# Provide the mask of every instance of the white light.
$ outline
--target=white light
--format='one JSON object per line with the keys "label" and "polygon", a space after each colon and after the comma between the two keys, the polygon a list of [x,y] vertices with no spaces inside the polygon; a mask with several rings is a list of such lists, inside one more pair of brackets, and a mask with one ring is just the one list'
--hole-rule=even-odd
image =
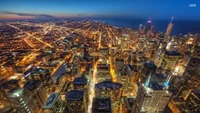
{"label": "white light", "polygon": [[189,7],[196,7],[196,4],[189,4]]}

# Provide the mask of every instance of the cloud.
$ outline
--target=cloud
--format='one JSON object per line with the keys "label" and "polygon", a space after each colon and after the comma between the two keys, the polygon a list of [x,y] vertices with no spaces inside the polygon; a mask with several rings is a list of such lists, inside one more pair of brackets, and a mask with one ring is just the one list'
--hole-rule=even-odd
{"label": "cloud", "polygon": [[77,14],[77,16],[86,16],[86,14]]}
{"label": "cloud", "polygon": [[50,15],[44,14],[33,14],[23,13],[19,13],[6,11],[1,11],[1,13],[6,14],[14,14],[20,16],[32,16],[38,19],[51,18],[55,18],[55,17]]}

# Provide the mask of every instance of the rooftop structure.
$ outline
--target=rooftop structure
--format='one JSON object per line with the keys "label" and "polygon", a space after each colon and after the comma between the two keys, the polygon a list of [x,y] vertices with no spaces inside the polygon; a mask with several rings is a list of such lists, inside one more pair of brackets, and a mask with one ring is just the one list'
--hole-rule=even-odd
{"label": "rooftop structure", "polygon": [[42,107],[42,109],[49,109],[53,108],[56,101],[59,95],[59,93],[51,93],[47,100]]}
{"label": "rooftop structure", "polygon": [[93,99],[92,108],[92,113],[112,113],[111,105],[111,101],[110,98],[103,98],[105,99],[101,98],[103,99],[99,98],[95,98]]}
{"label": "rooftop structure", "polygon": [[83,98],[84,96],[84,92],[79,90],[72,90],[66,93],[66,99],[69,100],[79,100]]}
{"label": "rooftop structure", "polygon": [[101,82],[95,85],[95,88],[104,89],[112,89],[110,90],[120,89],[122,86],[122,84],[110,81],[104,81],[102,82]]}
{"label": "rooftop structure", "polygon": [[78,85],[82,85],[87,84],[87,79],[84,77],[78,77],[74,79],[73,84]]}

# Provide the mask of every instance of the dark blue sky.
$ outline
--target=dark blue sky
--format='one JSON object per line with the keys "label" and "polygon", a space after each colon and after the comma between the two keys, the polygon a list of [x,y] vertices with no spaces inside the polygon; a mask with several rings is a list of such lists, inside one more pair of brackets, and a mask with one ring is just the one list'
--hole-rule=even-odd
{"label": "dark blue sky", "polygon": [[15,19],[48,18],[56,17],[59,18],[85,18],[89,17],[100,18],[140,18],[145,19],[143,18],[162,19],[168,19],[174,16],[178,21],[179,19],[186,20],[200,20],[200,0],[0,0],[0,19]]}

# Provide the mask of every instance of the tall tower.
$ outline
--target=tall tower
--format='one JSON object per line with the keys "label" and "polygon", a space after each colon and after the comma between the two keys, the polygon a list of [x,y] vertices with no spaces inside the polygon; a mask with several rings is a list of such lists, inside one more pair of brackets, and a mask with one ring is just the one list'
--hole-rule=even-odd
{"label": "tall tower", "polygon": [[120,99],[121,101],[122,89],[122,84],[116,82],[108,81],[104,81],[102,82],[101,82],[95,85],[95,97],[98,98],[109,98],[109,96],[111,100],[112,112],[115,113],[119,113],[120,109],[121,102]]}
{"label": "tall tower", "polygon": [[9,100],[13,106],[17,111],[17,112],[22,113],[37,113],[39,110],[39,104],[35,98],[34,97],[32,93],[27,90],[25,90],[22,88],[14,88],[10,90],[9,89],[7,96]]}
{"label": "tall tower", "polygon": [[168,42],[169,42],[170,38],[171,37],[169,37],[173,26],[172,22],[174,17],[173,18],[172,16],[171,21],[168,25],[165,35],[165,41]]}
{"label": "tall tower", "polygon": [[146,33],[151,30],[151,20],[149,19],[145,28],[145,33]]}
{"label": "tall tower", "polygon": [[69,113],[85,113],[85,104],[84,100],[85,102],[84,96],[84,92],[79,90],[72,90],[66,93],[66,100],[67,106],[69,110]]}

